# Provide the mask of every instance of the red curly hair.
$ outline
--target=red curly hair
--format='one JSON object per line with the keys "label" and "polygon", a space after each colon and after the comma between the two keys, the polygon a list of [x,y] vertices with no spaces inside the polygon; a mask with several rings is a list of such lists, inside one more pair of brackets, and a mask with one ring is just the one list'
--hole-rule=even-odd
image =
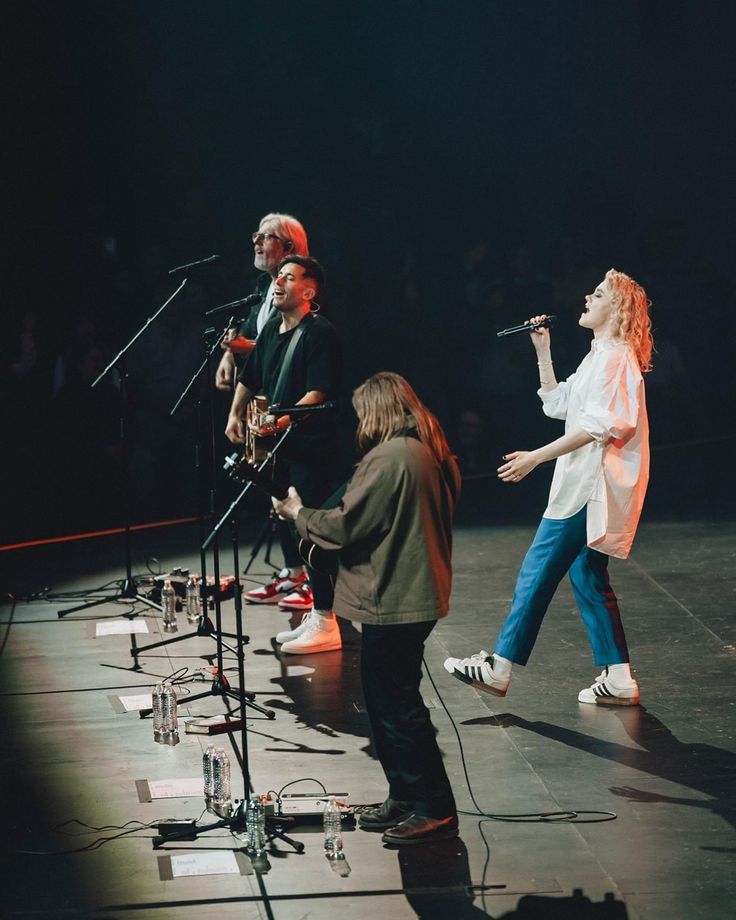
{"label": "red curly hair", "polygon": [[616,326],[617,334],[621,336],[632,349],[643,373],[652,370],[651,358],[654,345],[651,330],[651,319],[649,315],[650,303],[643,288],[629,276],[615,269],[610,269],[605,276],[613,296],[614,310],[612,317]]}

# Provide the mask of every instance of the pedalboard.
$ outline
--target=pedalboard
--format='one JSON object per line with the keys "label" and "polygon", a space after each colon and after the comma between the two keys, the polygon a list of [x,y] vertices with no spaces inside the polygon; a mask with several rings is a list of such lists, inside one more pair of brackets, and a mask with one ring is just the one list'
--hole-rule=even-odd
{"label": "pedalboard", "polygon": [[329,800],[334,799],[340,810],[343,817],[352,815],[352,808],[349,803],[349,792],[337,792],[320,795],[306,794],[285,794],[280,797],[280,815],[298,817],[303,819],[308,818],[321,818]]}

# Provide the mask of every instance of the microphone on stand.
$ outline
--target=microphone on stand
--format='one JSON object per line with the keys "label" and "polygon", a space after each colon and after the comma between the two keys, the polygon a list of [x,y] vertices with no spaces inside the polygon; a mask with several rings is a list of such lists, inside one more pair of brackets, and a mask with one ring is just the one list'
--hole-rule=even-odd
{"label": "microphone on stand", "polygon": [[222,256],[218,255],[212,255],[206,258],[181,265],[174,268],[168,271],[168,274],[172,275],[178,272],[194,268],[198,266],[208,264],[219,260]]}
{"label": "microphone on stand", "polygon": [[336,411],[338,408],[338,400],[328,400],[321,403],[297,405],[290,407],[282,407],[278,404],[270,405],[267,410],[268,414],[277,416],[290,415],[302,415],[310,413]]}
{"label": "microphone on stand", "polygon": [[241,306],[249,308],[263,299],[261,294],[254,293],[244,298],[210,309],[203,314],[204,316],[208,316],[228,311],[231,308]]}
{"label": "microphone on stand", "polygon": [[549,315],[539,322],[533,323],[526,323],[508,328],[497,332],[497,337],[502,337],[524,332],[532,332],[537,329],[542,328],[550,328],[554,325],[555,315]]}

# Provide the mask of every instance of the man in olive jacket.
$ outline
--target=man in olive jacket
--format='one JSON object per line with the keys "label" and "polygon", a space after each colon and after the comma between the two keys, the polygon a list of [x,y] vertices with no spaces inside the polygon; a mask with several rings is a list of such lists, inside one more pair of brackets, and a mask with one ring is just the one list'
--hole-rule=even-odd
{"label": "man in olive jacket", "polygon": [[294,488],[285,502],[274,502],[279,514],[295,521],[299,534],[319,546],[339,553],[339,569],[335,589],[335,612],[362,625],[361,670],[364,696],[377,754],[390,786],[386,802],[359,815],[363,829],[384,831],[383,841],[397,846],[457,836],[458,826],[455,802],[429,716],[419,691],[424,643],[438,619],[447,615],[451,585],[452,514],[460,490],[460,475],[438,422],[419,400],[410,385],[397,374],[382,373],[369,378],[352,396],[358,419],[357,443],[362,457],[338,507],[327,509],[306,509]]}

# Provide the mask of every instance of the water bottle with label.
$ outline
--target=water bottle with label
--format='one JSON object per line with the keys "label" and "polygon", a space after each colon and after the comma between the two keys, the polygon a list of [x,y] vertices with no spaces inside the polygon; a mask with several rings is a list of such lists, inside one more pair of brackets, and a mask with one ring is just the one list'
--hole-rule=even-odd
{"label": "water bottle with label", "polygon": [[188,579],[186,586],[186,613],[188,622],[193,624],[198,623],[201,613],[201,603],[199,582],[197,576],[193,575]]}
{"label": "water bottle with label", "polygon": [[152,693],[153,736],[155,741],[160,742],[163,736],[163,695],[164,691],[162,682],[159,682],[155,687]]}
{"label": "water bottle with label", "polygon": [[324,842],[324,847],[326,855],[331,858],[340,858],[343,854],[343,843],[341,825],[342,817],[340,809],[334,798],[330,798],[325,807],[323,814]]}
{"label": "water bottle with label", "polygon": [[162,622],[164,630],[168,632],[174,632],[178,631],[176,612],[176,596],[171,581],[167,579],[161,592]]}

